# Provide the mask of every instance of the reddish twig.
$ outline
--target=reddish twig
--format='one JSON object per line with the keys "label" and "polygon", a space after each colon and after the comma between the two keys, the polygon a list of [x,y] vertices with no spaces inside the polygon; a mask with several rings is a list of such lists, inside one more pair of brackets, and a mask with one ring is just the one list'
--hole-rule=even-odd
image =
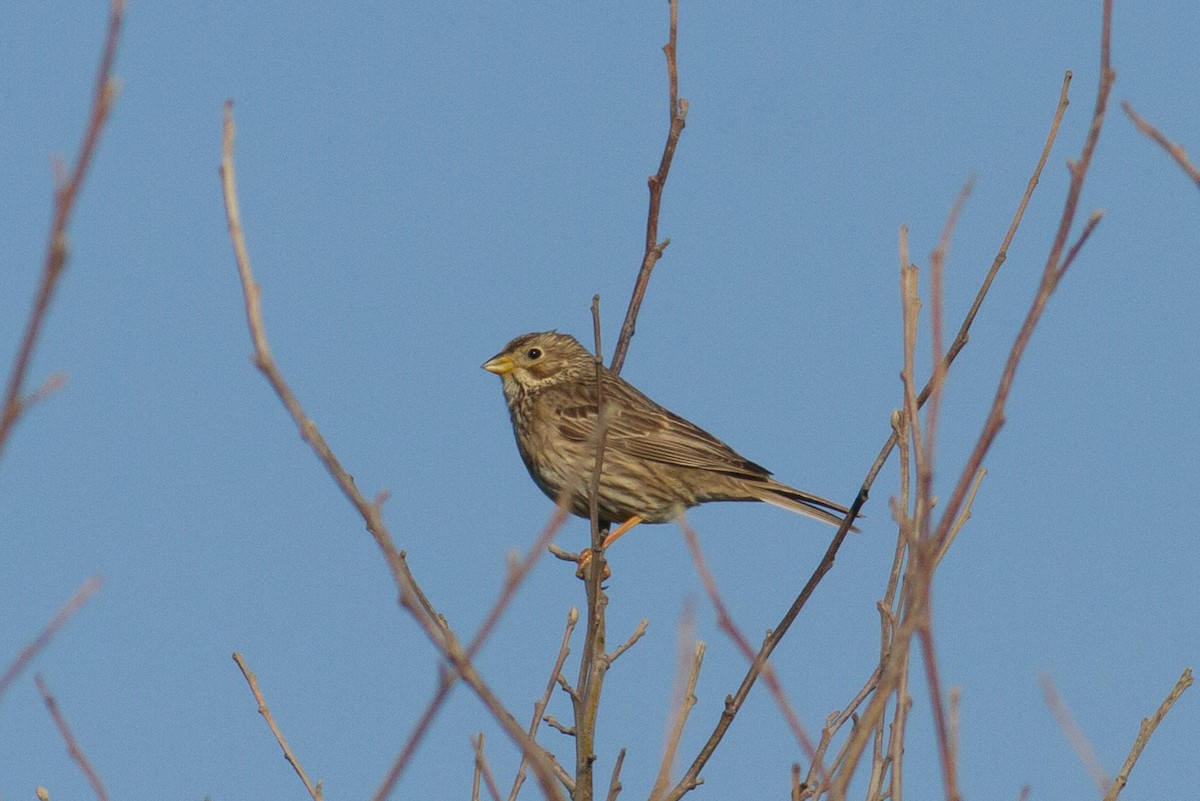
{"label": "reddish twig", "polygon": [[1052,678],[1047,674],[1041,674],[1039,679],[1046,702],[1058,725],[1101,794],[1107,793],[1112,784],[1112,779],[1104,768],[1094,748],[1076,721],[1058,690]]}
{"label": "reddish twig", "polygon": [[14,425],[26,408],[38,398],[23,398],[24,386],[34,353],[54,292],[66,266],[69,250],[67,228],[95,152],[119,90],[118,81],[112,75],[122,27],[124,8],[123,0],[112,0],[109,12],[107,33],[94,84],[92,102],[82,142],[69,175],[56,186],[53,212],[49,229],[40,282],[19,349],[15,358],[0,412],[0,454],[2,454]]}
{"label": "reddish twig", "polygon": [[1122,108],[1141,133],[1147,136],[1162,147],[1176,162],[1185,173],[1200,187],[1200,170],[1190,160],[1183,146],[1171,141],[1156,127],[1137,114],[1129,102],[1124,100]]}
{"label": "reddish twig", "polygon": [[34,658],[46,647],[62,627],[79,611],[102,586],[103,580],[97,575],[86,580],[60,608],[56,614],[36,637],[21,650],[0,679],[0,698],[2,698],[9,687]]}
{"label": "reddish twig", "polygon": [[1042,280],[1005,365],[994,399],[982,432],[972,453],[966,463],[943,511],[934,539],[943,540],[964,502],[972,480],[1004,423],[1004,410],[1016,371],[1049,299],[1066,273],[1079,249],[1093,230],[1100,217],[1094,214],[1076,243],[1063,258],[1088,170],[1099,139],[1115,74],[1111,66],[1111,42],[1112,0],[1104,0],[1100,49],[1100,76],[1092,119],[1079,159],[1068,164],[1071,178],[1056,234],[1044,267]]}
{"label": "reddish twig", "polygon": [[35,675],[35,684],[45,703],[54,722],[67,746],[69,754],[79,767],[92,788],[99,801],[108,801],[108,795],[99,776],[85,756],[60,709],[56,700],[47,687],[41,675]]}
{"label": "reddish twig", "polygon": [[[697,784],[699,774],[724,736],[757,679],[762,665],[774,650],[825,575],[832,567],[838,551],[863,506],[876,479],[897,443],[896,433],[892,432],[869,469],[844,521],[833,537],[824,555],[802,590],[759,650],[758,656],[736,691],[730,698],[712,733],[699,752],[691,767],[666,800],[676,801]],[[993,263],[944,358],[947,367],[952,364],[969,340],[969,331],[1001,267],[1006,260],[1008,249],[1023,218],[1026,209],[1058,134],[1062,118],[1068,104],[1067,91],[1072,76],[1069,72],[1065,75],[1056,110],[1044,147]],[[928,397],[931,386],[927,385],[917,399],[918,406],[923,405]]]}
{"label": "reddish twig", "polygon": [[662,195],[676,148],[685,125],[688,108],[687,100],[678,96],[677,43],[678,0],[669,0],[670,16],[668,42],[663,49],[666,56],[669,86],[669,127],[658,171],[648,179],[649,197],[644,255],[635,283],[630,301],[614,352],[610,368],[614,374],[619,374],[636,328],[636,322],[654,267],[669,243],[669,239],[658,242],[658,226]]}
{"label": "reddish twig", "polygon": [[[508,574],[500,594],[480,627],[468,645],[466,653],[468,659],[473,659],[487,639],[518,589],[565,522],[568,513],[564,504],[565,496],[560,501],[550,519],[528,553]],[[379,801],[389,796],[417,750],[432,723],[448,698],[459,677],[451,671],[442,671],[438,687],[398,754],[376,793],[375,798]],[[571,785],[570,778],[555,764],[555,771],[568,789]],[[522,760],[522,777],[525,764]]]}
{"label": "reddish twig", "polygon": [[[697,534],[681,514],[676,521],[682,532],[706,591],[718,615],[718,625],[731,638],[748,661],[753,665],[759,656],[731,617],[718,589],[699,544]],[[808,735],[769,662],[765,662],[760,669],[762,676],[800,747],[815,766],[823,782],[828,782],[828,774],[822,765],[817,764],[816,748]]]}

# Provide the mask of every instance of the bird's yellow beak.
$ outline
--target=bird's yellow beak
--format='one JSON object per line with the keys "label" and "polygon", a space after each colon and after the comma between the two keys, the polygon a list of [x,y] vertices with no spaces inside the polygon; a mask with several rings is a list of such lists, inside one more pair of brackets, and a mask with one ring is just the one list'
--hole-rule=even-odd
{"label": "bird's yellow beak", "polygon": [[482,368],[490,372],[500,375],[504,375],[516,369],[516,363],[509,356],[500,354],[483,363]]}

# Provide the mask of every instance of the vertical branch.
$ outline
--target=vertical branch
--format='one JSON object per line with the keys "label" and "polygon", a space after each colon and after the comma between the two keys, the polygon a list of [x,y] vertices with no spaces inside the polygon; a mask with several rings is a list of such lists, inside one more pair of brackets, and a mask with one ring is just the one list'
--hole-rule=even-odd
{"label": "vertical branch", "polygon": [[688,107],[687,100],[679,97],[676,49],[678,13],[678,0],[669,0],[670,17],[668,42],[663,49],[666,56],[669,85],[669,127],[658,171],[648,179],[649,201],[644,254],[610,366],[614,374],[620,374],[631,339],[636,329],[636,320],[654,268],[670,240],[658,241],[658,227],[662,193],[665,186],[675,151],[686,122]]}
{"label": "vertical branch", "polygon": [[[925,424],[926,434],[923,451],[918,462],[918,489],[920,500],[928,510],[931,505],[937,426],[947,371],[946,364],[942,358],[944,341],[944,283],[945,263],[951,240],[963,207],[972,190],[973,184],[973,178],[965,183],[955,200],[942,231],[937,247],[931,255],[930,264],[931,269],[930,290],[931,311],[930,320],[933,372],[928,384],[930,392]],[[924,537],[928,535],[928,514],[921,517],[921,532]]]}
{"label": "vertical branch", "polygon": [[69,175],[56,186],[53,212],[47,240],[40,282],[20,346],[14,360],[0,414],[0,454],[2,454],[13,427],[33,399],[23,397],[25,382],[53,295],[66,266],[69,253],[67,228],[99,141],[119,91],[119,82],[112,74],[122,27],[124,8],[123,0],[111,0],[106,37],[95,79],[92,102],[82,142]]}
{"label": "vertical branch", "polygon": [[596,452],[589,487],[589,514],[591,526],[591,560],[581,561],[587,600],[587,625],[577,684],[579,701],[575,704],[576,766],[574,801],[591,801],[594,789],[595,729],[603,683],[608,664],[605,659],[606,637],[605,613],[608,600],[601,585],[606,567],[603,545],[608,529],[607,521],[602,525],[599,518],[598,497],[607,433],[603,376],[604,372],[600,326],[599,295],[594,295],[591,307],[595,345],[595,375],[597,395],[597,430]]}
{"label": "vertical branch", "polygon": [[956,484],[933,536],[935,540],[943,539],[956,518],[968,492],[971,481],[1005,421],[1004,410],[1015,374],[1025,350],[1050,298],[1081,247],[1099,221],[1099,213],[1094,213],[1085,226],[1078,240],[1063,257],[1086,177],[1102,128],[1111,91],[1116,75],[1111,66],[1111,40],[1112,0],[1104,0],[1103,5],[1100,50],[1100,74],[1092,120],[1078,160],[1068,162],[1070,181],[1057,231],[1044,267],[1043,276],[1032,304],[1020,329],[1002,373],[984,428]]}
{"label": "vertical branch", "polygon": [[[690,713],[697,700],[695,691],[706,648],[705,642],[695,640],[694,611],[689,603],[679,625],[678,639],[679,645],[671,712],[658,774],[650,795],[651,801],[659,801],[671,787],[671,774],[675,764],[677,751]],[[690,645],[690,668],[685,672],[688,662]]]}
{"label": "vertical branch", "polygon": [[88,781],[99,801],[108,801],[108,795],[99,776],[87,759],[73,734],[54,697],[48,689],[41,675],[35,675],[35,684],[45,703],[53,720],[68,748],[68,752]]}

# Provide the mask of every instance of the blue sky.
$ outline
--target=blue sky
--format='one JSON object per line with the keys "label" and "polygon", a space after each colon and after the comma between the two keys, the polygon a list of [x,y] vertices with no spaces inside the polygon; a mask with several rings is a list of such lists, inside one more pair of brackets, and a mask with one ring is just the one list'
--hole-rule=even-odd
{"label": "blue sky", "polygon": [[[586,336],[595,292],[611,348],[642,252],[646,188],[666,134],[666,3],[512,4],[132,3],[117,68],[124,87],[71,229],[72,255],[31,379],[65,371],[69,386],[24,418],[0,461],[0,663],[6,664],[88,575],[102,574],[106,586],[0,702],[0,795],[27,798],[39,783],[60,799],[87,794],[32,685],[42,671],[114,798],[298,798],[304,793],[262,722],[229,653],[243,652],[304,765],[334,799],[371,794],[437,682],[434,652],[400,610],[376,549],[253,366],[217,179],[222,101],[236,100],[241,205],[274,353],[304,404],[367,495],[389,488],[386,520],[430,597],[460,632],[472,633],[497,592],[509,551],[528,548],[552,509],[521,468],[496,378],[477,367],[515,334],[553,327]],[[1075,74],[1064,128],[1000,277],[949,380],[936,489],[946,494],[974,440],[1054,233],[1068,175],[1089,123],[1097,78],[1100,3],[1070,3],[685,6],[680,10],[679,85],[691,108],[664,200],[660,232],[672,241],[653,279],[624,377],[799,487],[849,502],[888,432],[888,414],[901,403],[897,228],[908,224],[913,259],[925,265],[959,186],[976,177],[947,265],[947,316],[956,326],[995,253],[1043,143],[1066,69]],[[1118,83],[1081,206],[1107,214],[1053,300],[1024,361],[973,517],[941,568],[933,594],[943,682],[962,688],[962,785],[967,798],[1086,798],[1095,790],[1043,702],[1037,675],[1051,674],[1110,773],[1183,668],[1200,662],[1200,513],[1193,501],[1200,398],[1200,231],[1195,187],[1118,110],[1122,99],[1199,154],[1200,6],[1154,0],[1116,6],[1113,57]],[[51,198],[50,156],[76,148],[107,11],[100,1],[14,8],[1,29],[0,248],[6,255],[0,355],[13,354],[36,282]],[[680,614],[693,603],[708,652],[683,753],[690,761],[746,669],[719,630],[677,530],[643,527],[613,549],[609,629],[615,641],[648,617],[649,633],[609,674],[599,736],[600,775],[625,745],[624,797],[646,796],[661,752]],[[881,598],[895,538],[886,503],[898,484],[894,461],[876,484],[863,525],[777,652],[779,676],[811,731],[857,691],[875,663]],[[690,515],[734,615],[753,640],[776,622],[825,549],[830,530],[763,504],[706,506]],[[480,670],[522,720],[545,682],[568,609],[583,597],[569,566],[543,560],[478,660]],[[783,797],[797,751],[767,692],[756,688],[693,798]],[[502,786],[515,768],[513,751],[471,695],[456,692],[395,797],[469,797],[472,736],[482,728]],[[1161,725],[1122,798],[1153,800],[1199,784],[1200,705],[1193,689]],[[929,714],[919,691],[909,741],[909,795],[925,797],[939,789]],[[572,519],[558,541],[577,551],[588,527]],[[541,740],[565,755],[570,743],[550,731]]]}

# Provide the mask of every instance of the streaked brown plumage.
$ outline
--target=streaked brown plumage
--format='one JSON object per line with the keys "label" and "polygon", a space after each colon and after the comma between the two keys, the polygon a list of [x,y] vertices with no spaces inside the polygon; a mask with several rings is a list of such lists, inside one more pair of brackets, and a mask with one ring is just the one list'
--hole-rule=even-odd
{"label": "streaked brown plumage", "polygon": [[[602,375],[607,435],[597,501],[602,523],[623,523],[635,517],[650,523],[671,522],[683,509],[711,501],[764,501],[837,526],[848,509],[830,501],[775,481],[768,470],[745,458],[705,431],[654,402],[623,379],[604,369]],[[588,492],[596,451],[597,392],[594,357],[573,337],[553,331],[527,334],[514,339],[482,367],[501,376],[519,452],[533,480],[553,501],[566,491],[572,514],[589,517]]]}

